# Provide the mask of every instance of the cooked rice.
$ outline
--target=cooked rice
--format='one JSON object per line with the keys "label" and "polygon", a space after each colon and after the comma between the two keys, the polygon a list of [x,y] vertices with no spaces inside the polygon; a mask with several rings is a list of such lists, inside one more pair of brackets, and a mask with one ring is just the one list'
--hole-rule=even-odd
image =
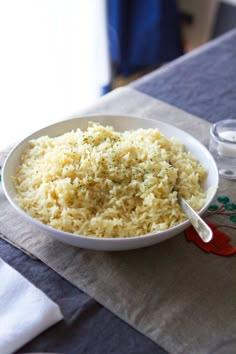
{"label": "cooked rice", "polygon": [[91,122],[85,132],[78,129],[57,137],[52,138],[45,136],[30,141],[29,146],[24,152],[21,159],[21,163],[14,178],[17,192],[17,200],[21,208],[34,218],[57,229],[76,234],[101,237],[126,237],[142,235],[171,228],[186,219],[177,201],[177,191],[186,199],[195,210],[200,210],[206,201],[206,194],[201,186],[206,177],[206,171],[191,154],[187,152],[184,145],[172,139],[167,139],[158,129],[139,129],[131,131],[117,132],[112,127],[99,125]]}

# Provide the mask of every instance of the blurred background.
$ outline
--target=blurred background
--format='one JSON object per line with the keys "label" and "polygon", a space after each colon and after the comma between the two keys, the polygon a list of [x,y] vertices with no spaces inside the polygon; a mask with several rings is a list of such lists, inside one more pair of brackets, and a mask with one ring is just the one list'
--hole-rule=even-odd
{"label": "blurred background", "polygon": [[212,39],[236,27],[236,0],[68,0],[0,0],[0,115],[1,119],[0,134],[0,150],[24,137],[28,134],[41,127],[74,115],[94,103],[103,95],[115,88],[126,84],[202,45]]}

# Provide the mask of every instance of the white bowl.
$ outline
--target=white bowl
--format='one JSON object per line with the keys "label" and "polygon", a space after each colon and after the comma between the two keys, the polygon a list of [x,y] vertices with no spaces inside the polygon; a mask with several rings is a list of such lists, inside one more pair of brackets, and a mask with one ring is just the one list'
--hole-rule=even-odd
{"label": "white bowl", "polygon": [[109,251],[135,249],[152,245],[166,240],[178,234],[190,225],[189,221],[185,221],[172,228],[147,235],[125,238],[100,238],[73,234],[55,229],[40,222],[32,218],[17,205],[16,198],[16,191],[11,176],[15,175],[16,169],[19,164],[21,154],[27,146],[29,140],[45,135],[52,137],[63,134],[77,128],[86,129],[89,121],[99,122],[103,125],[111,125],[118,131],[130,130],[140,128],[157,128],[169,138],[174,137],[185,145],[188,151],[192,153],[198,160],[208,171],[208,175],[204,185],[205,190],[210,189],[206,203],[199,213],[202,214],[209,206],[217,190],[219,178],[216,164],[212,156],[206,148],[197,140],[185,132],[171,125],[158,121],[133,117],[119,116],[85,116],[62,121],[46,127],[32,134],[15,146],[8,156],[3,167],[2,175],[3,189],[8,200],[20,215],[37,227],[46,232],[54,238],[74,246],[97,250]]}

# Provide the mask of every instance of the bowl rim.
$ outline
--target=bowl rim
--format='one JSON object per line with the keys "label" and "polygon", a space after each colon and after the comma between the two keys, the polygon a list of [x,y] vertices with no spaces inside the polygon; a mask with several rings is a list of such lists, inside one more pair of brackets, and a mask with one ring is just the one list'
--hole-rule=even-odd
{"label": "bowl rim", "polygon": [[[155,122],[155,124],[159,124],[170,128],[185,134],[185,135],[190,137],[193,142],[199,144],[206,154],[210,157],[212,165],[216,172],[216,185],[211,188],[210,196],[207,197],[207,203],[197,212],[200,215],[205,212],[209,206],[217,191],[219,183],[219,177],[216,163],[212,155],[206,147],[197,139],[187,132],[171,124],[154,119],[132,116],[116,114],[87,114],[85,115],[78,115],[64,119],[43,127],[33,132],[22,139],[11,149],[3,164],[2,171],[2,184],[3,190],[9,202],[19,214],[32,224],[42,229],[51,235],[56,233],[62,236],[67,236],[79,239],[103,242],[105,243],[112,242],[111,244],[123,242],[133,242],[130,240],[139,240],[144,238],[146,239],[155,237],[161,234],[167,241],[170,232],[177,232],[174,236],[178,235],[178,228],[180,233],[181,232],[190,225],[190,221],[186,220],[168,229],[156,231],[138,236],[114,237],[102,237],[91,235],[85,235],[67,232],[43,223],[28,214],[16,204],[8,192],[6,180],[6,171],[10,160],[14,153],[19,149],[21,145],[27,144],[29,140],[39,137],[41,133],[45,130],[51,129],[55,126],[66,124],[82,119],[89,120],[89,118],[93,120],[104,118],[107,119],[119,118],[124,119],[133,119],[135,120]],[[110,125],[112,126],[112,121]],[[65,132],[69,130],[65,130]],[[37,135],[37,137],[33,136]]]}

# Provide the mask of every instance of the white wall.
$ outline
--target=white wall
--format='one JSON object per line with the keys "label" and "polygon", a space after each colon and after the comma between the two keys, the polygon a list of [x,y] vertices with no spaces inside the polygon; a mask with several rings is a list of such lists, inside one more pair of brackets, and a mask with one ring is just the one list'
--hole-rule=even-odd
{"label": "white wall", "polygon": [[0,149],[6,145],[10,144],[38,128],[74,114],[90,104],[99,97],[99,90],[98,81],[103,81],[105,68],[103,64],[102,50],[106,45],[105,41],[100,41],[100,36],[106,32],[103,25],[105,0],[0,0],[0,46],[1,50],[0,61]]}

